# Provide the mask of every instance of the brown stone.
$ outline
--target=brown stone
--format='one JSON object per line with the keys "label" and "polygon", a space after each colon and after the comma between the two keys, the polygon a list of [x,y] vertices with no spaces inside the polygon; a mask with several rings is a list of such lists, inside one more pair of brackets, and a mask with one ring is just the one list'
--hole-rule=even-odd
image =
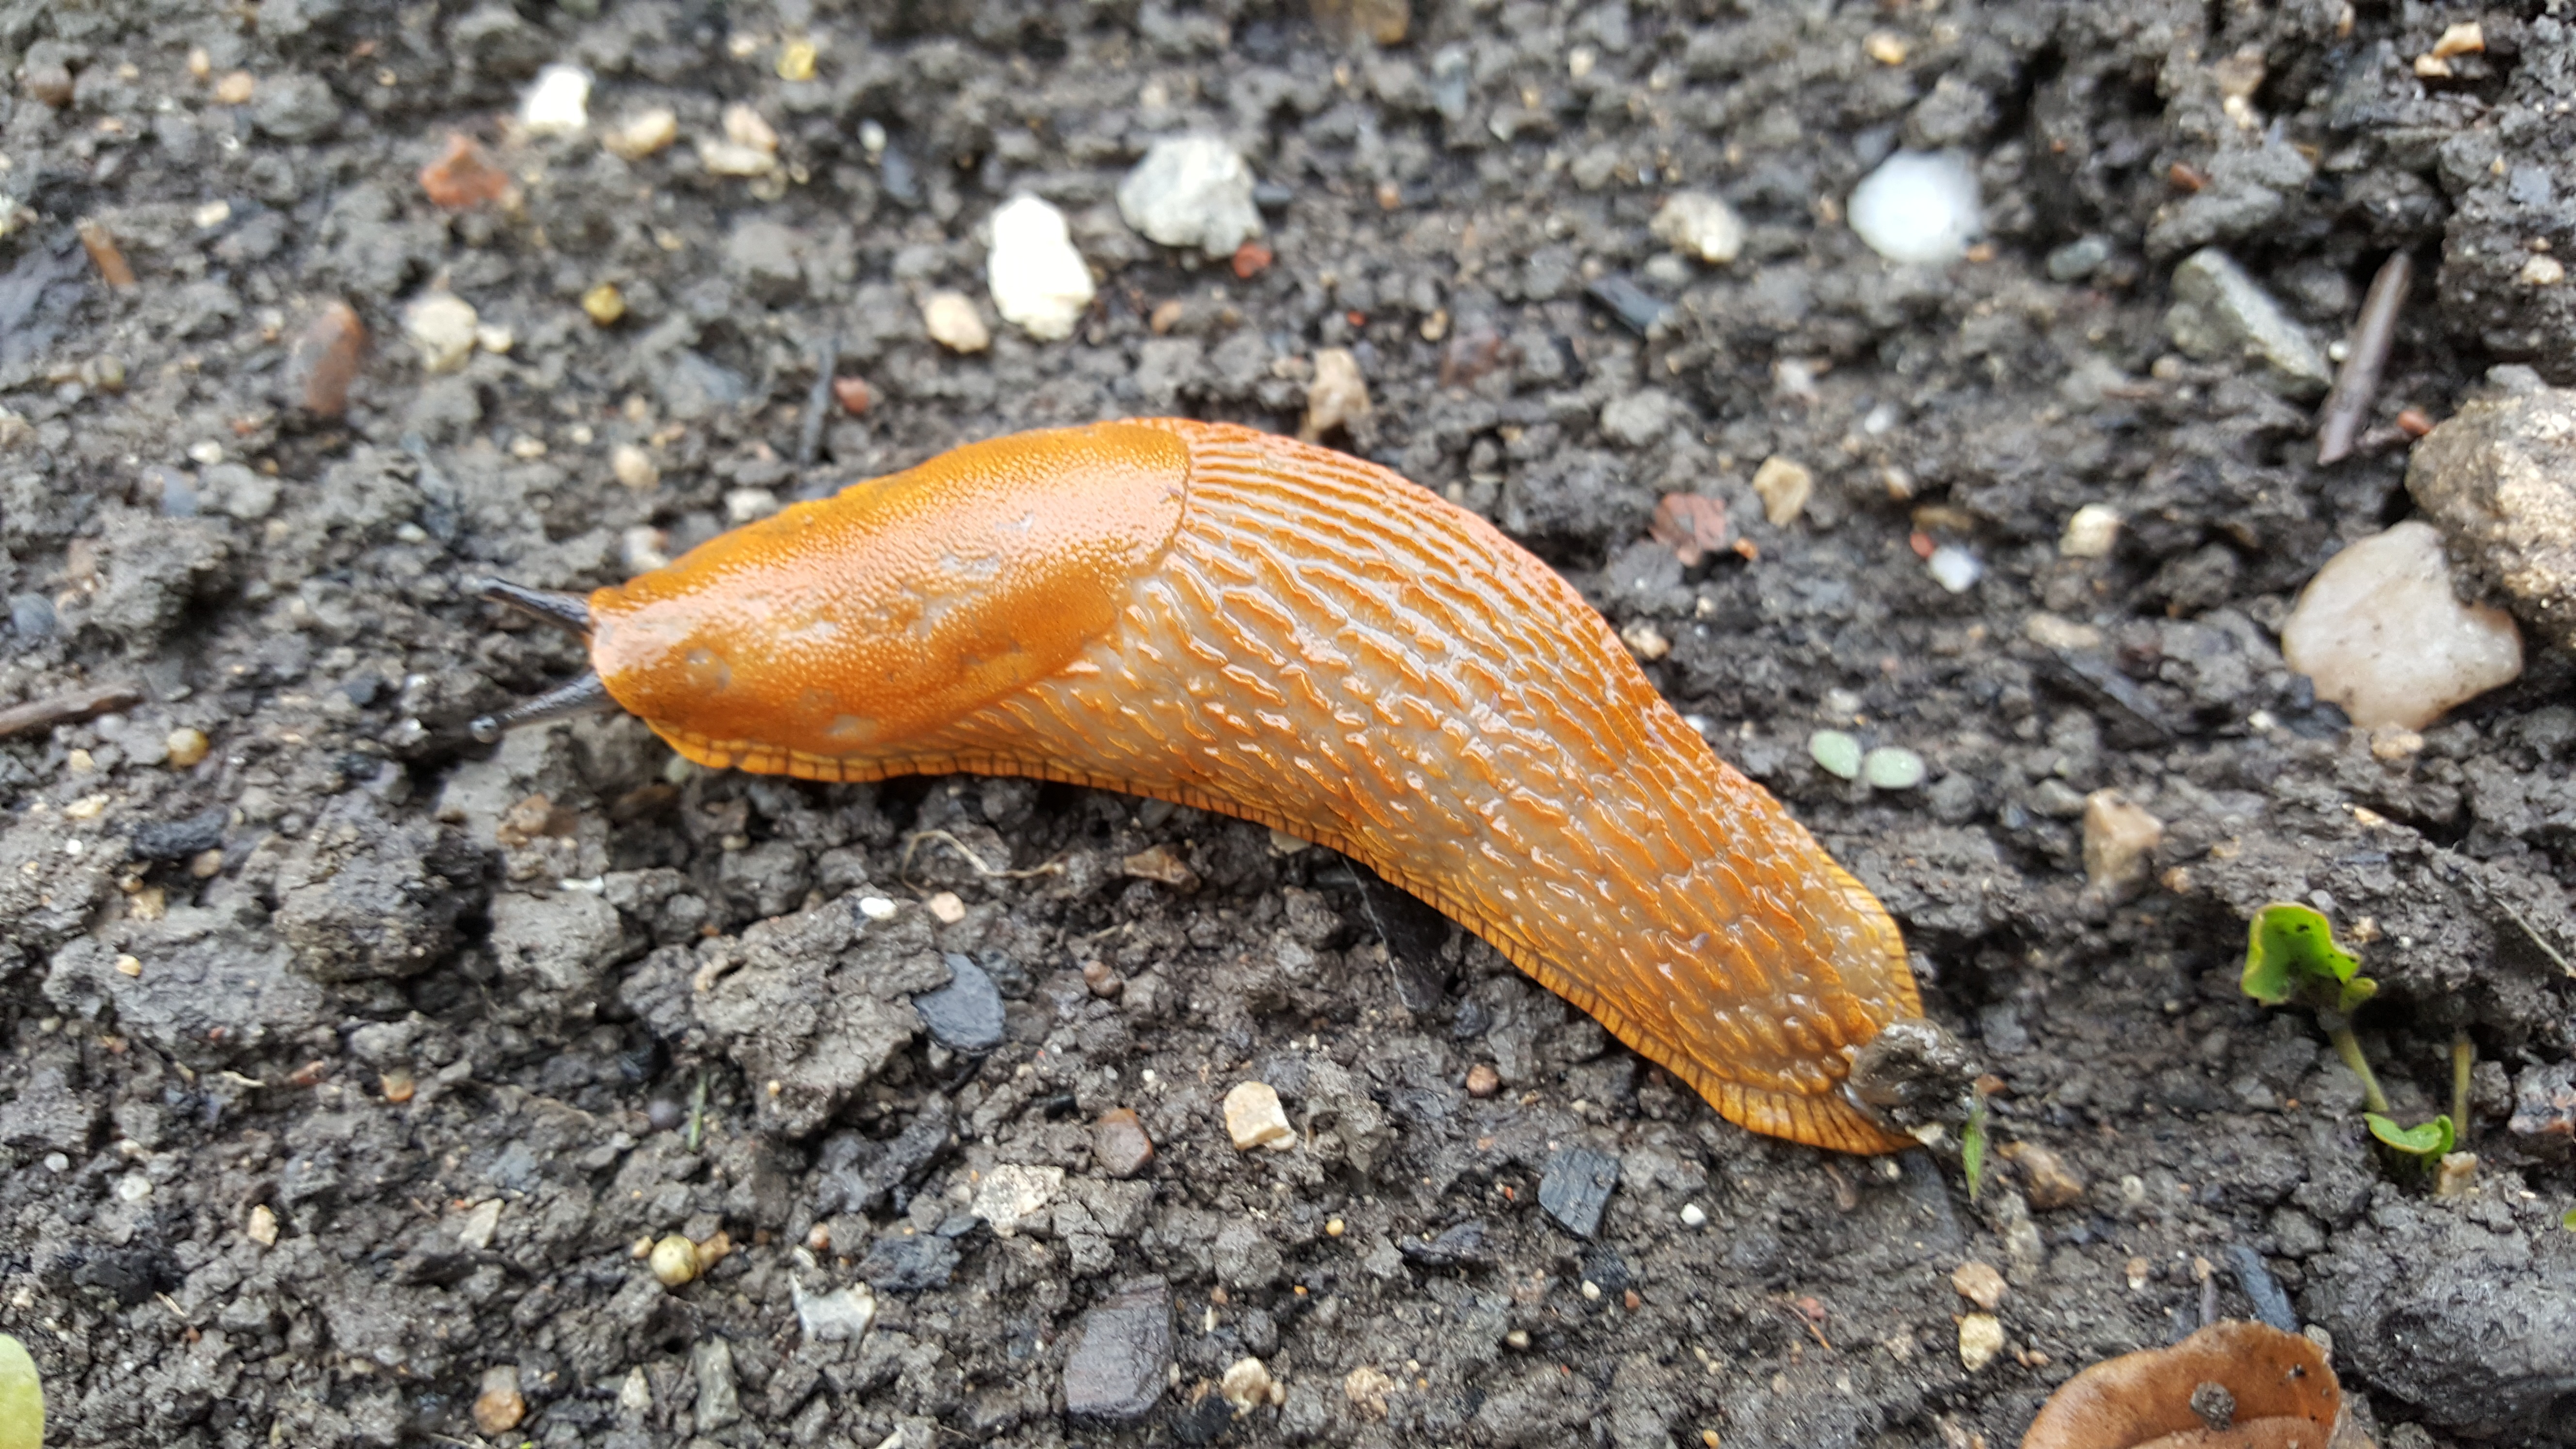
{"label": "brown stone", "polygon": [[287,376],[299,393],[302,407],[319,417],[338,417],[345,411],[349,389],[362,363],[367,331],[355,310],[343,301],[332,300],[299,335],[290,353]]}
{"label": "brown stone", "polygon": [[1465,1085],[1470,1096],[1479,1099],[1491,1098],[1499,1091],[1501,1083],[1498,1071],[1488,1063],[1477,1063],[1468,1073]]}
{"label": "brown stone", "polygon": [[1137,1113],[1130,1108],[1117,1108],[1104,1113],[1092,1127],[1091,1144],[1095,1159],[1101,1170],[1112,1177],[1132,1177],[1149,1165],[1154,1157],[1154,1146]]}

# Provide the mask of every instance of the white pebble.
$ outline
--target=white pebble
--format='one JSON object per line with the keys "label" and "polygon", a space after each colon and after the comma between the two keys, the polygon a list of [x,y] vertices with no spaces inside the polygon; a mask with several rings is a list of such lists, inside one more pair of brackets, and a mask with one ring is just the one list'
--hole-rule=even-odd
{"label": "white pebble", "polygon": [[2109,556],[2123,521],[2117,510],[2101,504],[2088,504],[2078,509],[2069,519],[2058,546],[2059,555],[2070,558],[2099,558]]}
{"label": "white pebble", "polygon": [[1119,185],[1116,202],[1127,224],[1150,239],[1167,246],[1196,246],[1209,258],[1229,257],[1246,241],[1261,235],[1264,227],[1253,199],[1254,181],[1249,167],[1230,144],[1215,136],[1191,135],[1159,140]]}
{"label": "white pebble", "polygon": [[1848,206],[1849,224],[1865,243],[1887,260],[1909,263],[1942,264],[1959,259],[1982,230],[1980,187],[1968,160],[1954,153],[1899,152],[1889,157],[1852,192]]}
{"label": "white pebble", "polygon": [[462,368],[477,345],[478,317],[472,305],[448,292],[435,292],[418,300],[405,310],[404,329],[420,353],[424,368],[431,373],[453,372]]}
{"label": "white pebble", "polygon": [[1287,1150],[1295,1145],[1296,1137],[1275,1089],[1262,1081],[1247,1081],[1238,1084],[1228,1092],[1222,1104],[1229,1138],[1238,1151],[1264,1146],[1277,1150]]}
{"label": "white pebble", "polygon": [[860,913],[869,920],[880,921],[891,919],[897,912],[896,902],[886,898],[870,896],[859,899],[858,906]]}
{"label": "white pebble", "polygon": [[781,506],[775,492],[764,488],[735,488],[727,491],[724,496],[725,510],[729,524],[738,526],[775,514]]}
{"label": "white pebble", "polygon": [[1695,1228],[1703,1226],[1707,1220],[1707,1215],[1702,1207],[1696,1203],[1689,1203],[1684,1205],[1680,1211],[1680,1219],[1685,1226]]}
{"label": "white pebble", "polygon": [[971,299],[956,291],[939,291],[923,299],[922,312],[925,328],[931,338],[945,348],[963,354],[980,353],[990,346],[990,333]]}
{"label": "white pebble", "polygon": [[1948,592],[1961,595],[1974,586],[1982,576],[1983,566],[1973,554],[1954,545],[1945,545],[1936,548],[1928,561],[1928,569],[1935,581]]}
{"label": "white pebble", "polygon": [[1651,223],[1652,234],[1678,251],[1711,264],[1729,264],[1740,254],[1745,238],[1745,224],[1724,200],[1704,193],[1684,191],[1670,196]]}
{"label": "white pebble", "polygon": [[992,298],[1001,316],[1043,342],[1067,338],[1096,294],[1090,270],[1073,244],[1062,212],[1035,195],[1021,194],[1006,202],[992,217],[992,247],[988,257],[987,275]]}
{"label": "white pebble", "polygon": [[2411,519],[2351,545],[2328,561],[2303,593],[2282,631],[2283,654],[2291,668],[2312,678],[2317,696],[2341,705],[2354,724],[2369,729],[2388,724],[2420,731],[2453,706],[2515,679],[2523,668],[2521,641],[2513,618],[2500,609],[2463,603],[2454,595],[2440,533],[2430,524]]}
{"label": "white pebble", "polygon": [[990,1168],[977,1188],[968,1210],[987,1221],[997,1236],[1009,1238],[1051,1203],[1062,1191],[1065,1174],[1059,1167],[1007,1164]]}
{"label": "white pebble", "polygon": [[577,135],[586,129],[591,77],[581,68],[564,63],[545,66],[522,99],[519,121],[524,129],[534,135]]}

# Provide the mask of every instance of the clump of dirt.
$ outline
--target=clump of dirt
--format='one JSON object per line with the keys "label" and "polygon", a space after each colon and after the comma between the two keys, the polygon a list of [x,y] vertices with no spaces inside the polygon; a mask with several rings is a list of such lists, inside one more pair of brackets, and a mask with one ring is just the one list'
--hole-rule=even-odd
{"label": "clump of dirt", "polygon": [[[8,704],[123,689],[0,738],[0,1326],[31,1347],[64,1444],[717,1443],[2008,1444],[2081,1365],[2266,1311],[2327,1332],[2342,1381],[2387,1443],[2575,1443],[2576,1195],[2569,659],[2537,638],[2524,677],[2417,735],[2362,735],[2281,662],[2277,626],[2330,553],[2404,515],[2407,441],[2512,363],[2569,382],[2570,37],[2547,8],[1995,3],[1928,7],[1494,2],[1302,5],[469,4],[145,4],[0,8],[0,564]],[[1990,1071],[1997,1166],[1972,1200],[1953,1155],[1841,1159],[1741,1132],[1471,939],[1345,860],[1232,820],[1098,792],[967,777],[830,788],[683,768],[633,720],[592,718],[473,745],[465,722],[577,671],[576,644],[474,601],[483,576],[567,589],[608,584],[779,505],[1013,429],[1168,411],[1294,432],[1327,350],[1369,395],[1329,437],[1495,520],[1582,586],[1721,753],[1778,794],[1905,925],[1928,1005]],[[2358,1031],[2403,1120],[2450,1110],[2454,1041],[2470,1043],[2468,1191],[2439,1198],[2374,1154],[2353,1083],[2313,1024],[2237,991],[2246,916],[2274,898],[2324,909],[2383,986]],[[2423,272],[2354,457],[2319,468],[2308,399],[2167,317],[2176,263],[2215,246],[2270,300],[2227,335],[2332,342],[2392,249]],[[1117,188],[1156,139],[1216,135],[1250,162],[1264,235],[1214,262],[1129,231]],[[1969,156],[1985,196],[1984,239],[1951,267],[1886,264],[1842,225],[1843,198],[1898,147]],[[1060,207],[1101,289],[1067,342],[990,324],[983,223],[1022,190]],[[2164,826],[2121,890],[2087,889],[2081,819],[2111,789]],[[1732,262],[1672,252],[1653,220],[1681,189],[1721,197],[1744,224]],[[1918,753],[1926,783],[1880,791],[1813,766],[1819,727]],[[541,66],[591,75],[588,132],[535,134],[514,113]],[[1221,1104],[1254,1079],[1281,1098],[1294,1144],[1237,1151]],[[486,149],[516,195],[427,194],[452,132]],[[921,303],[953,290],[984,311],[985,351],[932,341]],[[314,350],[346,346],[344,304],[366,329],[364,362],[317,395]],[[2121,518],[2108,549],[2059,547],[2088,504]]]}

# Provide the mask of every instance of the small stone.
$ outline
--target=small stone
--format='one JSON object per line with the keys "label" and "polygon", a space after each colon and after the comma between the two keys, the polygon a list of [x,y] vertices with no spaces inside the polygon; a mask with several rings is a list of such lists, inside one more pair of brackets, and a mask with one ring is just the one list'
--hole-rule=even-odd
{"label": "small stone", "polygon": [[936,1233],[898,1232],[876,1238],[858,1267],[859,1274],[876,1289],[893,1293],[916,1293],[948,1285],[962,1257],[952,1240]]}
{"label": "small stone", "polygon": [[1114,1178],[1132,1177],[1149,1165],[1154,1157],[1154,1145],[1134,1109],[1121,1107],[1105,1112],[1091,1129],[1091,1145],[1094,1158],[1101,1171]]}
{"label": "small stone", "polygon": [[1643,448],[1666,437],[1677,420],[1688,418],[1687,408],[1671,394],[1659,388],[1641,388],[1608,402],[1600,410],[1599,423],[1603,436],[1628,448]]}
{"label": "small stone", "polygon": [[1861,763],[1861,777],[1874,788],[1885,790],[1910,790],[1920,785],[1928,773],[1926,762],[1916,752],[1898,747],[1880,747],[1868,751]]}
{"label": "small stone", "polygon": [[1910,53],[1910,46],[1904,37],[1893,32],[1876,30],[1867,33],[1863,41],[1864,53],[1879,64],[1892,67],[1904,64]]}
{"label": "small stone", "polygon": [[641,160],[665,149],[677,140],[679,132],[676,114],[668,108],[655,107],[636,114],[603,135],[602,144],[610,153],[630,161]]}
{"label": "small stone", "polygon": [[[216,82],[212,92],[212,98],[216,104],[231,107],[246,105],[254,96],[257,89],[257,78],[246,70],[236,70],[227,73]],[[70,99],[67,90],[64,98]]]}
{"label": "small stone", "polygon": [[957,924],[965,919],[969,909],[955,892],[943,891],[934,894],[925,902],[926,908],[935,919],[943,924]]}
{"label": "small stone", "polygon": [[2212,246],[2193,253],[2176,266],[2170,283],[2174,300],[2165,317],[2165,331],[2183,353],[2205,361],[2248,362],[2256,368],[2258,379],[2273,390],[2295,399],[2321,396],[2331,385],[2330,365],[2310,337],[2232,257]]}
{"label": "small stone", "polygon": [[2566,273],[2564,265],[2554,257],[2543,255],[2534,255],[2527,259],[2516,275],[2518,281],[2524,285],[2536,288],[2555,287],[2565,280]]}
{"label": "small stone", "polygon": [[2092,626],[2065,619],[2056,615],[2043,612],[2033,614],[2025,620],[2024,635],[2033,642],[2057,651],[2079,651],[2100,648],[2104,642],[2102,631]]}
{"label": "small stone", "polygon": [[1673,549],[1677,560],[1687,569],[1727,547],[1730,535],[1725,501],[1699,494],[1663,494],[1651,516],[1649,537]]}
{"label": "small stone", "polygon": [[1766,519],[1775,527],[1786,527],[1800,517],[1813,492],[1813,474],[1805,466],[1782,456],[1774,455],[1766,459],[1757,469],[1751,484],[1763,504]]}
{"label": "small stone", "polygon": [[742,1418],[737,1379],[730,1342],[721,1336],[712,1336],[693,1343],[690,1353],[692,1373],[698,1391],[693,1410],[693,1428],[704,1437]]}
{"label": "small stone", "polygon": [[2112,256],[2112,248],[2107,238],[2089,235],[2054,248],[2047,254],[2044,264],[2048,275],[2055,281],[2070,284],[2085,280],[2101,268]]}
{"label": "small stone", "polygon": [[1280,856],[1293,856],[1311,848],[1311,844],[1301,838],[1271,827],[1267,832],[1270,849]]}
{"label": "small stone", "polygon": [[1168,886],[1184,894],[1193,893],[1201,887],[1201,877],[1167,844],[1158,844],[1124,858],[1121,864],[1122,874]]}
{"label": "small stone", "polygon": [[331,300],[299,334],[287,361],[286,377],[305,410],[319,417],[338,417],[345,411],[349,389],[362,361],[367,331],[355,310],[344,301]]}
{"label": "small stone", "polygon": [[726,106],[721,118],[723,138],[726,143],[763,153],[774,154],[779,148],[779,136],[756,109],[746,103],[736,102]]}
{"label": "small stone", "polygon": [[594,285],[583,293],[580,299],[580,307],[597,326],[606,327],[614,324],[626,314],[627,306],[620,290],[613,282],[604,281]]}
{"label": "small stone", "polygon": [[1858,778],[1865,757],[1859,740],[1843,730],[1821,729],[1812,733],[1808,742],[1810,756],[1820,768],[1837,777],[1848,780]]}
{"label": "small stone", "polygon": [[854,417],[865,415],[871,407],[873,399],[870,387],[862,378],[847,376],[833,378],[830,389],[834,400],[846,414]]}
{"label": "small stone", "polygon": [[1042,198],[1023,193],[1008,200],[991,216],[992,244],[987,260],[987,278],[991,296],[1001,316],[1043,342],[1066,339],[1095,297],[1095,285],[1088,267],[1072,242],[1063,213]]}
{"label": "small stone", "polygon": [[2496,608],[2462,603],[2454,594],[2439,532],[2426,522],[2409,520],[2349,546],[2329,560],[2308,585],[2282,629],[2282,654],[2292,669],[2311,677],[2317,697],[2340,705],[2354,724],[2369,729],[2392,724],[2419,731],[2459,703],[2514,680],[2523,668],[2521,641],[2511,616]]}
{"label": "small stone", "polygon": [[497,1436],[515,1428],[525,1416],[526,1403],[520,1389],[518,1369],[511,1364],[486,1368],[481,1378],[480,1390],[471,1407],[471,1415],[479,1433],[488,1436]]}
{"label": "small stone", "polygon": [[1102,962],[1094,961],[1084,965],[1080,973],[1088,991],[1094,996],[1103,999],[1114,999],[1123,993],[1124,981],[1113,968]]}
{"label": "small stone", "polygon": [[1230,1365],[1223,1373],[1220,1384],[1221,1395],[1239,1417],[1260,1406],[1270,1403],[1279,1388],[1260,1358],[1246,1357]]}
{"label": "small stone", "polygon": [[278,1223],[274,1213],[268,1205],[262,1204],[253,1207],[248,1215],[245,1231],[246,1236],[259,1245],[265,1247],[274,1245],[279,1235]]}
{"label": "small stone", "polygon": [[341,106],[330,84],[317,75],[289,73],[275,77],[260,89],[250,111],[254,125],[268,135],[289,143],[305,143],[323,139],[337,129]]}
{"label": "small stone", "polygon": [[931,293],[922,302],[922,315],[925,329],[933,341],[954,352],[969,354],[984,352],[990,346],[990,333],[971,299],[956,291],[945,290]]}
{"label": "small stone", "polygon": [[1061,1193],[1065,1172],[1057,1167],[1004,1164],[988,1170],[977,1188],[968,1210],[988,1223],[997,1237],[1010,1238],[1053,1203]]}
{"label": "small stone", "polygon": [[2164,822],[2114,789],[2101,789],[2086,795],[2083,814],[2082,853],[2089,888],[2111,900],[2128,900],[2144,888],[2150,874],[2152,851],[2161,843],[2165,830]]}
{"label": "small stone", "polygon": [[810,81],[815,74],[819,49],[811,39],[797,36],[782,44],[775,65],[775,72],[780,79],[791,83]]}
{"label": "small stone", "polygon": [[1848,205],[1849,226],[1871,249],[1892,262],[1940,265],[1959,260],[1982,231],[1981,198],[1978,179],[1967,159],[1952,152],[1899,152],[1887,157],[1851,194]]}
{"label": "small stone", "polygon": [[589,74],[577,66],[557,63],[543,67],[523,97],[519,113],[520,125],[530,134],[540,136],[578,135],[587,128],[587,104],[592,83]]}
{"label": "small stone", "polygon": [[436,291],[414,302],[405,312],[405,333],[418,349],[424,370],[437,375],[462,369],[475,347],[477,315],[473,306],[450,293]]}
{"label": "small stone", "polygon": [[1578,1237],[1591,1238],[1597,1230],[1606,1205],[1620,1178],[1619,1159],[1579,1146],[1567,1146],[1552,1155],[1545,1166],[1539,1190],[1540,1206],[1563,1227]]}
{"label": "small stone", "polygon": [[2478,581],[2500,592],[2518,615],[2558,641],[2576,643],[2576,485],[2576,389],[2537,388],[2473,400],[2422,438],[2410,455],[2406,480],[2409,492],[2446,537],[2452,550]]}
{"label": "small stone", "polygon": [[1211,135],[1187,135],[1159,140],[1121,182],[1115,196],[1122,217],[1130,227],[1162,246],[1197,247],[1210,260],[1232,257],[1244,243],[1263,234],[1263,224],[1253,196],[1254,181],[1249,167],[1230,143]]}
{"label": "small stone", "polygon": [[2429,52],[2432,56],[2446,60],[2463,54],[2482,53],[2485,49],[2485,40],[2481,23],[2473,20],[2449,24]]}
{"label": "small stone", "polygon": [[789,1279],[791,1299],[803,1338],[810,1342],[844,1342],[856,1344],[865,1338],[877,1312],[873,1293],[864,1285],[821,1292],[808,1292],[799,1275],[791,1272]]}
{"label": "small stone", "polygon": [[1976,585],[1984,571],[1982,563],[1969,551],[1956,545],[1944,544],[1935,548],[1926,564],[1927,570],[1940,587],[1952,594],[1963,594]]}
{"label": "small stone", "polygon": [[1972,1374],[1991,1364],[2002,1352],[2005,1342],[2005,1332],[2000,1320],[1991,1313],[1978,1312],[1965,1315],[1960,1322],[1958,1332],[1958,1352],[1962,1367]]}
{"label": "small stone", "polygon": [[1115,1424],[1137,1421],[1152,1411],[1167,1384],[1172,1352],[1169,1287],[1160,1279],[1145,1279],[1123,1285],[1117,1292],[1086,1311],[1076,1325],[1063,1372],[1065,1414],[1076,1419]]}
{"label": "small stone", "polygon": [[1684,1226],[1696,1229],[1705,1225],[1708,1220],[1707,1212],[1696,1202],[1686,1204],[1680,1209],[1679,1217]]}
{"label": "small stone", "polygon": [[1980,1261],[1969,1261],[1955,1269],[1951,1279],[1957,1292],[1981,1309],[1991,1313],[1997,1308],[2006,1291],[2006,1283],[2002,1273],[1991,1265]]}
{"label": "small stone", "polygon": [[1374,1366],[1364,1365],[1354,1369],[1343,1379],[1344,1398],[1363,1418],[1376,1422],[1384,1421],[1388,1413],[1388,1398],[1398,1387],[1393,1378]]}
{"label": "small stone", "polygon": [[478,1252],[488,1249],[497,1231],[503,1207],[502,1199],[492,1198],[484,1201],[469,1211],[457,1232],[458,1242],[469,1250]]}
{"label": "small stone", "polygon": [[1501,1086],[1500,1074],[1495,1067],[1488,1063],[1479,1062],[1469,1069],[1465,1082],[1465,1089],[1471,1097],[1480,1100],[1493,1098],[1499,1091]]}
{"label": "small stone", "polygon": [[[130,858],[152,861],[169,861],[183,859],[221,845],[229,815],[222,807],[211,807],[178,820],[153,821],[136,826],[128,851]],[[174,763],[179,752],[174,743],[171,747]],[[201,750],[197,759],[205,758]]]}
{"label": "small stone", "polygon": [[946,986],[914,996],[911,1001],[933,1039],[949,1049],[969,1056],[989,1052],[1001,1044],[1005,1033],[1004,1003],[999,990],[989,973],[964,953],[950,953],[944,957],[952,978]]}
{"label": "small stone", "polygon": [[1336,46],[1345,50],[1357,47],[1363,41],[1384,49],[1402,44],[1410,30],[1410,0],[1311,0],[1309,10],[1319,30]]}
{"label": "small stone", "polygon": [[782,505],[774,491],[764,488],[736,488],[726,490],[723,499],[728,523],[736,527],[768,517],[778,512]]}
{"label": "small stone", "polygon": [[1333,430],[1353,428],[1370,418],[1373,405],[1355,355],[1346,348],[1319,348],[1313,359],[1313,376],[1307,388],[1306,411],[1298,436],[1308,442],[1318,441]]}
{"label": "small stone", "polygon": [[379,1081],[380,1091],[387,1104],[401,1105],[412,1101],[417,1091],[417,1082],[411,1074],[401,1071],[391,1071],[380,1074]]}
{"label": "small stone", "polygon": [[650,1246],[647,1263],[654,1277],[666,1287],[675,1289],[693,1280],[698,1274],[700,1267],[697,1245],[684,1235],[675,1233],[664,1236]]}
{"label": "small stone", "polygon": [[[883,921],[892,919],[899,911],[898,903],[890,899],[876,896],[864,896],[857,902],[857,909],[863,918],[872,921]],[[956,964],[953,958],[949,963],[953,968]]]}
{"label": "small stone", "polygon": [[1650,225],[1653,236],[1680,252],[1716,266],[1730,263],[1740,255],[1746,235],[1743,221],[1723,199],[1704,193],[1683,190],[1668,197]]}
{"label": "small stone", "polygon": [[1670,654],[1672,647],[1671,640],[1650,622],[1638,619],[1621,628],[1619,637],[1632,654],[1641,661],[1654,662]]}
{"label": "small stone", "polygon": [[2088,504],[2078,509],[2069,519],[2057,547],[2061,557],[2086,559],[2107,557],[2114,547],[2123,519],[2117,511],[2101,504]]}
{"label": "small stone", "polygon": [[1284,1151],[1296,1145],[1297,1136],[1286,1115],[1276,1089],[1261,1081],[1244,1081],[1232,1088],[1224,1097],[1223,1108],[1228,1135],[1238,1152],[1259,1146]]}
{"label": "small stone", "polygon": [[443,154],[420,170],[418,180],[431,201],[444,210],[459,211],[508,199],[516,189],[510,177],[471,136],[450,132]]}
{"label": "small stone", "polygon": [[2045,1211],[2075,1206],[2083,1200],[2086,1184],[2053,1150],[2030,1143],[2012,1143],[2001,1154],[2019,1170],[2027,1202],[2033,1209]]}
{"label": "small stone", "polygon": [[620,443],[611,450],[612,473],[622,486],[638,492],[648,491],[656,487],[660,480],[660,471],[647,449],[632,443]]}

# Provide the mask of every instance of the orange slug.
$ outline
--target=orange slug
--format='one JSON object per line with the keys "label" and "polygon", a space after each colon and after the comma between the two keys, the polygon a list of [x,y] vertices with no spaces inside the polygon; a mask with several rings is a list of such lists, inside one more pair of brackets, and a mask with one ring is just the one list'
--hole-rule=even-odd
{"label": "orange slug", "polygon": [[1242,427],[1158,418],[1026,433],[973,444],[716,537],[668,566],[582,598],[496,586],[488,593],[587,632],[595,675],[477,726],[476,733],[614,701],[696,763],[831,782],[957,771],[1042,778],[1148,796],[1253,820],[1348,854],[1444,911],[1746,1128],[1856,1153],[1911,1146],[1852,1063],[1893,1022],[1928,1032],[1899,931],[1881,904],[1765,792],[1724,763],[1666,703],[1578,591],[1483,520],[1375,464]]}

